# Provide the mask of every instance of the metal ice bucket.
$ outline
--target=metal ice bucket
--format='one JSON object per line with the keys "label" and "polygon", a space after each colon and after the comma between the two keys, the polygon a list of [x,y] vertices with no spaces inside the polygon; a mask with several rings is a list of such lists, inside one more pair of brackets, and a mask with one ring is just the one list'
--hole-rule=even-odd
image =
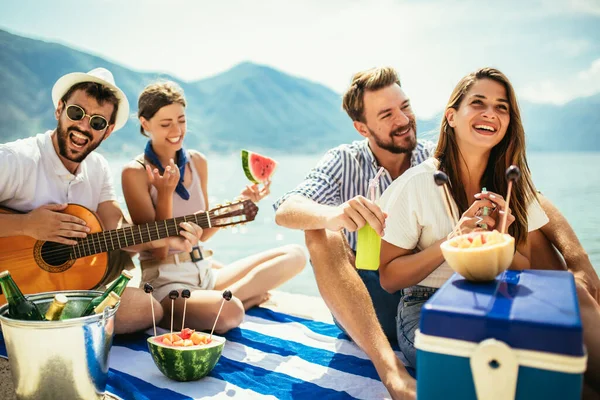
{"label": "metal ice bucket", "polygon": [[[0,307],[0,321],[9,359],[15,391],[19,400],[53,400],[78,399],[87,400],[104,398],[108,374],[108,359],[114,333],[114,317],[118,305],[113,309],[107,309],[101,314],[56,321],[24,321],[7,318],[8,304]],[[77,316],[81,314],[91,299],[103,293],[95,291],[62,291],[60,292],[46,292],[28,296],[38,307],[43,316],[52,302],[54,296],[58,293],[66,295],[69,300],[63,313],[66,317]]]}

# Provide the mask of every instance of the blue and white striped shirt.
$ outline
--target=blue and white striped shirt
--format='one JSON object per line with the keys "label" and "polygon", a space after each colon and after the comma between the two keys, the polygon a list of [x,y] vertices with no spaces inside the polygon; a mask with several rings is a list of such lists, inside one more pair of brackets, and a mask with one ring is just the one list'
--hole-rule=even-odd
{"label": "blue and white striped shirt", "polygon": [[[273,206],[275,210],[290,196],[298,194],[324,205],[337,206],[351,199],[356,196],[361,195],[368,198],[368,185],[370,180],[374,178],[380,167],[368,144],[368,140],[364,139],[350,144],[344,144],[329,150],[315,167],[309,172],[304,181],[294,189],[288,192],[275,202]],[[430,141],[418,140],[417,145],[411,156],[411,167],[418,165],[434,154],[436,144]],[[380,195],[392,182],[392,177],[385,169],[379,180],[379,189]],[[357,233],[345,231],[346,236],[350,246],[355,252],[356,249]]]}

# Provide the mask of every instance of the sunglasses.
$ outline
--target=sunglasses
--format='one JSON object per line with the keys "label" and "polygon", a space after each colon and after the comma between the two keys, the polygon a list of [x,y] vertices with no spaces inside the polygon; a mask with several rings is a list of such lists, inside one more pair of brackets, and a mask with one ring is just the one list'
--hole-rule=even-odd
{"label": "sunglasses", "polygon": [[99,115],[92,115],[86,114],[85,110],[81,107],[77,105],[68,105],[66,108],[66,114],[69,119],[74,122],[83,120],[87,115],[90,119],[89,122],[91,128],[97,131],[101,131],[105,129],[108,125],[108,121],[103,117]]}

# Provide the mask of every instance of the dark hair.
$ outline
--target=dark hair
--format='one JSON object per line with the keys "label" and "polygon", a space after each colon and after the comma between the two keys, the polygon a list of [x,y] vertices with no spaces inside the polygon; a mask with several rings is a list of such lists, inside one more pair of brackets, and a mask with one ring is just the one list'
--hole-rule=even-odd
{"label": "dark hair", "polygon": [[[163,82],[157,82],[146,86],[140,95],[138,101],[138,118],[142,117],[149,121],[162,107],[177,103],[181,104],[184,107],[186,107],[186,102],[183,90],[179,85],[171,81],[167,81]],[[140,129],[141,135],[148,136],[142,126]]]}
{"label": "dark hair", "polygon": [[[446,110],[451,108],[457,110],[461,107],[462,101],[475,82],[480,80],[487,79],[497,82],[505,88],[509,103],[510,121],[504,138],[491,150],[487,166],[481,182],[488,190],[504,195],[507,191],[508,183],[504,173],[510,165],[517,165],[521,171],[521,177],[513,186],[510,204],[511,211],[515,218],[515,222],[509,227],[508,232],[514,237],[517,244],[522,243],[527,237],[528,231],[527,208],[531,201],[537,200],[536,191],[531,178],[531,174],[526,159],[525,134],[515,93],[509,79],[499,70],[492,68],[482,68],[462,78],[453,91],[447,104]],[[450,183],[450,192],[462,214],[468,207],[468,202],[464,188],[460,182],[461,158],[463,158],[456,140],[454,128],[450,126],[444,112],[438,144],[434,155],[440,162],[440,169],[448,175]]]}
{"label": "dark hair", "polygon": [[119,104],[119,100],[113,90],[102,84],[93,82],[80,82],[70,87],[68,91],[62,96],[61,100],[64,104],[76,90],[83,90],[89,96],[93,97],[101,107],[106,102],[113,104],[114,108],[110,118],[109,124],[114,124],[115,122]]}

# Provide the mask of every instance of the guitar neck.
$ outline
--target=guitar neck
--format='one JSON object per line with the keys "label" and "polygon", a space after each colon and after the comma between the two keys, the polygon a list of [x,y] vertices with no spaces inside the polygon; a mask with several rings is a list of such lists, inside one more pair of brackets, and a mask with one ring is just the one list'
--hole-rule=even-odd
{"label": "guitar neck", "polygon": [[[209,211],[186,216],[178,217],[166,220],[131,226],[112,230],[104,231],[88,234],[86,238],[79,241],[77,245],[73,246],[73,250],[70,257],[74,259],[145,243],[178,235],[182,228],[178,225],[183,222],[193,222],[204,229],[212,227]],[[231,225],[227,223],[217,225],[219,226]]]}

